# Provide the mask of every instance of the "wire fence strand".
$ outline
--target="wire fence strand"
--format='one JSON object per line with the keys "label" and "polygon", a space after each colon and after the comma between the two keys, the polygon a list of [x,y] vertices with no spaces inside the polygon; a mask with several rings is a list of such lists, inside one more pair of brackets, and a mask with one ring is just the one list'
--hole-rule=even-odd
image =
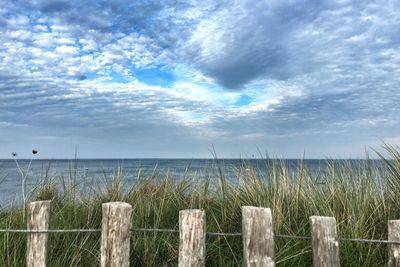
{"label": "wire fence strand", "polygon": [[337,240],[342,241],[357,242],[368,243],[372,243],[389,244],[400,244],[400,241],[384,240],[365,239],[357,238],[340,238]]}
{"label": "wire fence strand", "polygon": [[290,235],[278,234],[274,234],[274,237],[283,238],[292,239],[296,239],[311,240],[311,236],[294,236]]}
{"label": "wire fence strand", "polygon": [[[101,229],[57,229],[39,230],[17,229],[0,229],[0,233],[62,233],[92,233],[101,232]],[[371,243],[386,244],[395,244],[400,245],[400,241],[384,240],[374,239],[352,238],[339,237],[337,240],[339,241],[352,242]],[[179,230],[173,229],[149,228],[133,228],[129,230],[132,232],[148,232],[175,233],[179,233]],[[279,234],[274,234],[275,239],[276,238],[293,239],[310,240],[313,238],[310,236],[302,236]],[[212,232],[206,232],[207,235],[212,236],[241,236],[243,233],[234,233]]]}
{"label": "wire fence strand", "polygon": [[239,233],[230,233],[214,232],[208,232],[205,234],[212,236],[240,236],[243,234]]}
{"label": "wire fence strand", "polygon": [[132,232],[164,232],[175,233],[179,233],[179,230],[171,229],[160,229],[156,228],[154,229],[144,228],[133,228],[129,230]]}
{"label": "wire fence strand", "polygon": [[74,233],[93,232],[101,232],[101,229],[54,229],[42,230],[38,230],[18,229],[0,229],[0,233]]}

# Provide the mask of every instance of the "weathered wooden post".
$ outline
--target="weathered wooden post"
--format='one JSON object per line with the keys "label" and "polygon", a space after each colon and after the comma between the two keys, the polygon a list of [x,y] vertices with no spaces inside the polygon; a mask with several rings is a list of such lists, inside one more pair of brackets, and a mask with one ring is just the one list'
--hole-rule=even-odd
{"label": "weathered wooden post", "polygon": [[132,208],[130,204],[122,202],[111,202],[102,204],[102,223],[101,246],[101,267],[124,267],[129,266],[130,231],[131,225],[131,220]]}
{"label": "weathered wooden post", "polygon": [[[42,267],[47,266],[48,244],[48,233],[27,233],[27,250],[26,259],[28,267]],[[51,201],[38,201],[29,203],[28,210],[28,222],[27,226],[28,230],[40,231],[44,231],[48,230],[49,226],[50,217]]]}
{"label": "weathered wooden post", "polygon": [[206,221],[205,212],[202,210],[181,210],[179,213],[179,231],[180,235],[179,252],[179,259],[178,266],[181,267],[201,267],[205,266],[206,244],[205,246],[206,232]]}
{"label": "weathered wooden post", "polygon": [[[388,266],[391,267],[399,267],[400,265],[400,244],[389,244],[389,257]],[[391,241],[399,241],[400,243],[400,220],[389,220],[388,225],[388,240]]]}
{"label": "weathered wooden post", "polygon": [[265,208],[246,206],[242,206],[242,235],[243,245],[244,267],[270,267],[275,266],[274,257],[274,244],[273,231],[272,214],[270,208]]}
{"label": "weathered wooden post", "polygon": [[339,245],[337,235],[336,225],[336,221],[334,217],[310,216],[311,227],[312,243],[313,256],[313,260],[314,266],[319,267],[327,267],[340,266],[339,251]]}

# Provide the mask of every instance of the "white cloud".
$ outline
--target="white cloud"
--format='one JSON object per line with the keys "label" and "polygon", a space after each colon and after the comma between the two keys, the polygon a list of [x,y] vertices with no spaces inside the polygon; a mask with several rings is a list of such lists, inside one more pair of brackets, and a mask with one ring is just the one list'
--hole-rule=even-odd
{"label": "white cloud", "polygon": [[8,32],[8,34],[10,38],[18,40],[23,41],[29,40],[32,36],[32,33],[24,30],[18,30],[16,31]]}
{"label": "white cloud", "polygon": [[73,46],[61,45],[62,46],[57,46],[55,50],[55,53],[63,55],[73,55],[77,54],[79,50],[78,48]]}

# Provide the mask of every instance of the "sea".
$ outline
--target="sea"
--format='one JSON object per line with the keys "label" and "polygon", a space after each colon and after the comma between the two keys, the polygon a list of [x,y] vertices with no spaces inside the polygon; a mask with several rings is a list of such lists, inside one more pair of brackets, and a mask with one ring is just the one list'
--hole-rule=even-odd
{"label": "sea", "polygon": [[[250,159],[36,159],[32,160],[22,159],[0,159],[0,209],[18,206],[22,203],[22,182],[25,178],[25,196],[29,195],[39,183],[44,181],[47,177],[51,177],[54,183],[61,187],[70,185],[70,183],[88,186],[96,185],[103,188],[112,182],[118,170],[122,170],[122,184],[127,186],[140,177],[148,177],[154,174],[170,174],[176,182],[185,177],[195,177],[199,179],[208,179],[212,182],[217,180],[219,170],[222,168],[227,179],[234,181],[237,175],[237,169],[248,170],[250,165],[252,170],[264,173],[276,160],[269,159]],[[311,173],[320,173],[326,169],[328,163],[327,159],[285,159],[285,163],[289,172],[295,172],[302,161]],[[329,160],[330,163],[345,163],[356,166],[366,163],[366,160]],[[376,160],[369,160],[369,164],[373,163],[378,166],[382,163]],[[162,179],[165,175],[156,176]]]}

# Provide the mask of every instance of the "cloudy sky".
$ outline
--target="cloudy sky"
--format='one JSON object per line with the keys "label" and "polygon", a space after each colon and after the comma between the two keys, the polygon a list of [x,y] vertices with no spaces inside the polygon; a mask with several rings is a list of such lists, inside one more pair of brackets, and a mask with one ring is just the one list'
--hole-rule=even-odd
{"label": "cloudy sky", "polygon": [[37,148],[42,158],[72,158],[76,145],[80,157],[209,157],[213,145],[220,156],[229,157],[249,156],[260,152],[295,158],[305,153],[306,157],[363,157],[366,147],[379,147],[383,142],[400,143],[400,2],[396,0],[380,1],[347,0],[339,1],[301,0],[232,0],[226,1],[146,0],[0,0],[0,158],[10,158],[10,152],[17,151],[20,157],[28,157],[32,148]]}

